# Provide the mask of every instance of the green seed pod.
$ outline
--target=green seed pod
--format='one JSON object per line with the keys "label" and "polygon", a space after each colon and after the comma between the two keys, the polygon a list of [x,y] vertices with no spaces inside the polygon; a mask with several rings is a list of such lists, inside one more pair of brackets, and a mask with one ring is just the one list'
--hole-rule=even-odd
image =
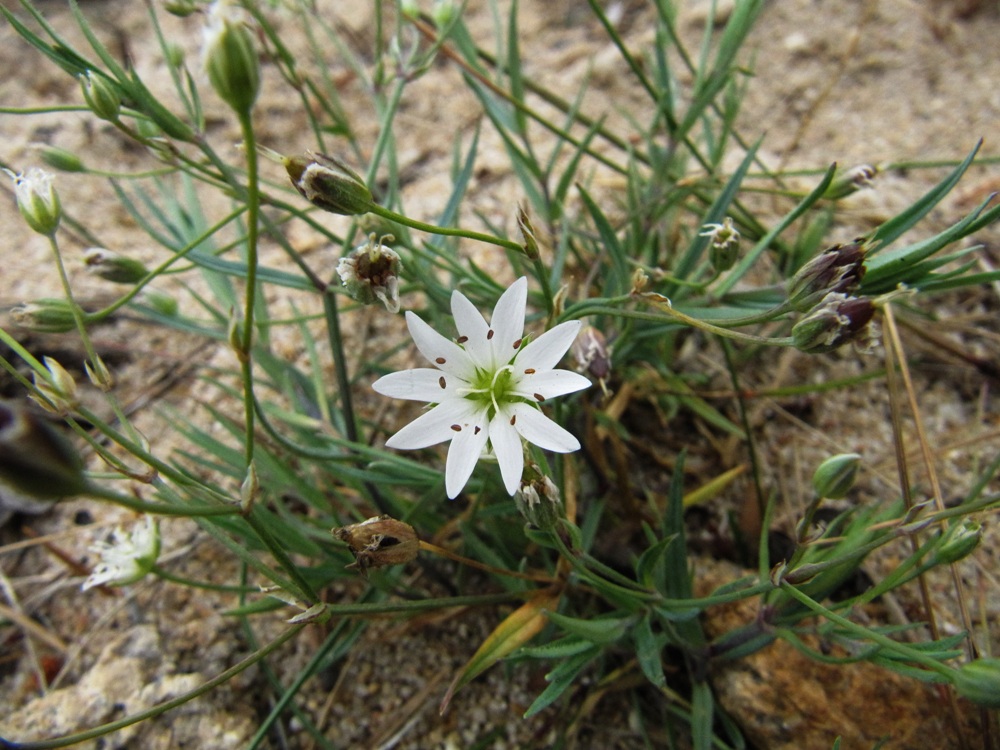
{"label": "green seed pod", "polygon": [[69,304],[65,299],[51,298],[43,298],[34,302],[24,303],[11,309],[11,316],[18,326],[33,331],[41,333],[62,333],[72,330],[75,326],[75,321]]}
{"label": "green seed pod", "polygon": [[84,262],[88,271],[103,279],[116,283],[127,284],[135,284],[148,275],[148,269],[140,262],[104,248],[94,247],[84,251]]}
{"label": "green seed pod", "polygon": [[47,165],[65,172],[82,173],[88,171],[82,160],[77,154],[61,148],[50,146],[44,146],[40,151],[41,160]]}
{"label": "green seed pod", "polygon": [[90,70],[79,76],[82,88],[83,96],[87,104],[98,118],[115,123],[119,119],[122,101],[116,85],[104,75]]}
{"label": "green seed pod", "polygon": [[966,519],[960,523],[954,523],[945,533],[945,539],[935,552],[933,556],[933,564],[950,564],[958,561],[970,555],[979,545],[982,539],[983,530],[979,522],[970,519]]}
{"label": "green seed pod", "polygon": [[283,157],[283,163],[294,187],[304,197],[319,208],[338,215],[359,215],[369,212],[374,204],[371,192],[365,184],[361,177],[336,158],[321,154],[308,153],[303,157]]}

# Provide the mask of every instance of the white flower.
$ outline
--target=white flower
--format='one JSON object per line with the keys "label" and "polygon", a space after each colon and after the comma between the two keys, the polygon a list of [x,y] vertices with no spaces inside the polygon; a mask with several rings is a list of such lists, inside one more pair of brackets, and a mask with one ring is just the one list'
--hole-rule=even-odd
{"label": "white flower", "polygon": [[17,174],[4,168],[4,172],[14,180],[16,200],[22,216],[33,230],[44,235],[52,235],[58,226],[61,215],[61,206],[53,184],[53,176],[44,170],[33,167],[25,173]]}
{"label": "white flower", "polygon": [[147,515],[143,526],[138,524],[128,534],[120,527],[116,527],[111,536],[112,542],[98,542],[91,546],[90,550],[100,555],[100,560],[94,567],[90,575],[82,586],[82,591],[100,585],[122,586],[139,580],[151,570],[159,555],[160,549],[160,539],[158,527],[152,517]]}
{"label": "white flower", "polygon": [[499,298],[489,324],[464,295],[455,290],[450,301],[458,335],[457,343],[439,334],[412,312],[405,313],[409,330],[419,351],[438,369],[422,368],[388,374],[374,383],[373,388],[384,396],[435,403],[432,409],[396,433],[386,442],[387,448],[420,449],[450,440],[445,476],[447,496],[453,499],[465,485],[488,444],[497,459],[505,487],[512,496],[520,485],[524,462],[521,438],[553,452],[567,453],[580,449],[578,439],[543,414],[538,403],[591,386],[589,379],[576,373],[554,368],[570,346],[581,328],[581,321],[564,322],[524,346],[523,333],[527,295],[527,280],[522,276]]}

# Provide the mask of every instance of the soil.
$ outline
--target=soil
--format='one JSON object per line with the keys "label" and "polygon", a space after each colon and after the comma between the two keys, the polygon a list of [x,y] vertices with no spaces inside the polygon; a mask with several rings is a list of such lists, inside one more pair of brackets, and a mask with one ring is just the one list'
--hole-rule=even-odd
{"label": "soil", "polygon": [[[940,179],[944,168],[917,168],[914,162],[959,161],[984,138],[982,154],[998,155],[1000,7],[993,3],[902,0],[786,1],[768,4],[746,48],[752,76],[740,114],[741,132],[748,143],[762,137],[761,158],[772,168],[804,169],[871,164],[881,168],[874,187],[851,196],[843,221],[830,230],[830,243],[847,240],[885,220]],[[113,720],[184,692],[218,674],[251,650],[246,635],[225,612],[233,598],[148,580],[123,590],[78,590],[93,557],[88,547],[128,514],[81,499],[46,509],[3,490],[0,536],[0,736],[19,740],[52,737]],[[667,733],[643,739],[625,698],[582,680],[583,711],[551,709],[528,721],[520,717],[544,686],[544,669],[492,669],[461,691],[444,717],[436,710],[448,683],[506,611],[457,611],[406,622],[378,622],[367,629],[348,657],[304,688],[300,705],[336,747],[377,748],[548,747],[565,732],[572,747],[667,747]],[[961,747],[939,693],[881,670],[824,672],[790,653],[770,649],[711,676],[721,703],[755,748],[829,748],[839,733],[846,748],[868,748],[887,735],[889,748]],[[1000,448],[1000,405],[997,400],[997,287],[943,298],[936,342],[905,332],[919,402],[947,498],[959,497]],[[859,451],[867,462],[860,493],[871,498],[899,491],[884,386],[802,399],[757,399],[748,414],[769,464],[768,484],[786,497],[803,497],[811,466],[830,452]],[[522,53],[528,72],[569,97],[591,75],[584,110],[616,127],[648,105],[584,2],[521,0]],[[153,446],[168,452],[175,438],[160,409],[184,409],[215,395],[194,376],[230,362],[226,349],[122,318],[95,331],[96,344],[114,369],[122,401]],[[480,112],[455,70],[442,62],[409,89],[395,127],[409,215],[430,221],[447,199],[453,141],[469,139]],[[82,747],[245,747],[275,700],[261,671],[252,670],[167,715]],[[0,159],[17,172],[35,164],[40,142],[74,151],[93,167],[135,172],[151,161],[106,126],[78,113],[31,117],[4,115]],[[103,180],[60,173],[57,186],[68,215],[81,220],[102,245],[151,261],[156,257]],[[7,245],[0,283],[0,308],[60,293],[47,242],[24,227],[11,199],[0,204]],[[81,101],[77,83],[32,54],[7,23],[0,24],[0,104],[13,107]],[[117,55],[128,56],[151,89],[170,90],[143,4],[120,0],[80,3]],[[512,196],[518,192],[499,139],[484,127],[471,204],[464,208],[462,223],[473,226],[478,214],[512,231]],[[164,521],[162,565],[177,575],[228,583],[237,577],[236,565],[191,522]],[[961,568],[984,651],[1000,652],[997,530],[988,524],[986,543]],[[256,114],[262,142],[287,154],[314,147],[297,103],[269,65]],[[743,373],[745,388],[763,391],[807,378],[828,379],[858,372],[865,365],[855,356],[834,357],[822,369],[799,355],[776,357],[768,371]],[[971,169],[960,187],[918,229],[925,236],[952,223],[1000,185],[1000,169],[994,164]],[[651,44],[651,4],[631,0],[607,5],[628,45],[640,49]],[[106,284],[86,274],[79,257],[91,240],[67,225],[64,242],[75,292],[87,304],[108,296]],[[319,3],[361,50],[373,44],[370,10],[324,0]],[[325,633],[313,627],[282,651],[280,677],[288,678],[320,649]],[[24,341],[34,353],[53,355],[70,368],[84,356],[69,337],[29,335]],[[357,113],[371,108],[356,76],[331,51],[331,74],[343,84],[344,107]],[[696,563],[700,588],[740,574],[716,559],[708,539]],[[921,619],[918,593],[905,592],[870,615],[894,621]],[[220,144],[240,139],[224,105],[206,97],[211,139]],[[322,273],[332,277],[337,257],[304,231],[292,239]],[[492,45],[494,17],[486,2],[472,1],[465,17],[477,39]],[[198,58],[198,20],[163,19],[192,62]],[[55,28],[77,42],[81,38],[63,2],[37,3]],[[709,3],[683,2],[678,25],[687,38],[696,40]],[[932,579],[946,633],[961,627],[945,580]],[[718,350],[693,344],[681,356],[713,376],[720,371]],[[265,747],[312,747],[297,717]],[[997,265],[998,228],[977,235],[981,268]],[[744,459],[739,447],[716,442],[700,458],[734,466]],[[972,747],[983,747],[977,713],[962,705],[958,713]],[[709,631],[748,621],[755,613],[733,609],[711,615]],[[255,620],[259,642],[283,630],[286,613]],[[369,148],[377,136],[375,118],[355,117]],[[501,254],[476,257],[500,276],[510,276]],[[671,426],[670,442],[703,442],[703,436]],[[791,529],[798,510],[790,504],[779,509],[778,525]],[[333,600],[352,601],[363,589],[360,583],[331,593]],[[875,578],[894,561],[879,558],[869,572]],[[98,396],[84,389],[84,399],[102,409]],[[13,397],[18,390],[4,383],[2,396]]]}

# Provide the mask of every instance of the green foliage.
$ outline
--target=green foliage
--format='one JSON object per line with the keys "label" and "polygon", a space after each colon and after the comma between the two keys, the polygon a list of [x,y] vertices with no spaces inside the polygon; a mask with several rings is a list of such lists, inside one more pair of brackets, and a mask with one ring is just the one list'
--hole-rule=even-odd
{"label": "green foliage", "polygon": [[[229,615],[248,623],[281,611],[297,634],[304,620],[321,623],[327,639],[291,685],[264,669],[275,697],[254,743],[290,711],[322,746],[329,746],[300,704],[300,690],[321,670],[348,657],[371,618],[490,604],[514,607],[452,683],[451,694],[503,658],[523,669],[543,660],[546,685],[524,714],[574,710],[568,696],[620,682],[633,698],[643,726],[679,717],[694,748],[743,746],[733,723],[716,704],[708,674],[712,664],[749,655],[781,638],[818,661],[868,661],[922,680],[951,683],[986,706],[998,672],[993,659],[961,665],[965,634],[912,644],[895,629],[856,624],[850,611],[946,563],[979,544],[970,515],[996,511],[999,500],[985,491],[1000,469],[1000,459],[979,472],[961,504],[948,509],[910,506],[888,493],[821,526],[813,521],[822,497],[812,503],[786,560],[770,560],[760,544],[760,571],[697,594],[688,542],[685,455],[643,420],[624,419],[600,390],[642,398],[652,421],[686,420],[748,447],[762,498],[753,424],[701,392],[710,375],[679,362],[677,354],[690,341],[723,342],[724,366],[736,393],[743,373],[769,367],[776,350],[795,344],[789,330],[806,315],[786,298],[790,278],[822,253],[841,217],[834,166],[817,157],[815,184],[795,195],[784,189],[781,175],[760,174],[759,142],[747,144],[738,129],[739,107],[748,85],[744,46],[764,0],[739,1],[720,30],[709,17],[695,46],[677,28],[674,2],[655,2],[655,44],[638,51],[622,38],[598,1],[589,0],[594,22],[620,54],[628,85],[649,101],[621,130],[588,113],[588,80],[571,100],[562,98],[522,45],[516,1],[496,29],[495,54],[479,46],[457,7],[445,19],[389,13],[390,2],[375,3],[375,49],[362,50],[306,2],[286,2],[295,48],[270,4],[245,1],[246,21],[229,25],[207,74],[243,134],[245,153],[216,146],[204,112],[202,74],[173,57],[152,3],[149,20],[169,64],[173,90],[154,91],[135,69],[123,67],[94,33],[86,6],[70,5],[88,48],[74,49],[31,1],[1,13],[30,50],[83,82],[84,109],[143,151],[148,171],[113,175],[85,167],[99,156],[55,161],[112,189],[126,218],[157,255],[104,309],[83,310],[65,277],[58,329],[81,338],[97,385],[102,365],[89,330],[123,310],[154,326],[198,337],[221,355],[201,371],[195,402],[160,414],[184,446],[165,456],[139,436],[113,387],[102,393],[114,420],[83,404],[64,405],[61,419],[108,460],[119,479],[143,477],[151,502],[92,476],[79,482],[74,458],[71,490],[145,512],[187,516],[241,565],[246,579],[225,585]],[[396,452],[383,446],[400,412],[377,405],[368,386],[408,357],[400,326],[382,308],[358,309],[327,264],[296,249],[291,228],[308,230],[326,247],[344,251],[383,234],[403,260],[398,284],[407,308],[450,338],[449,300],[458,288],[480,309],[490,309],[505,287],[494,260],[531,279],[527,316],[532,333],[577,318],[595,329],[606,350],[579,363],[597,387],[552,406],[549,414],[587,445],[586,458],[531,450],[529,457],[561,493],[566,516],[550,531],[525,525],[494,469],[481,466],[454,505],[445,500],[441,451]],[[859,239],[867,272],[842,293],[883,309],[904,293],[915,308],[937,293],[1000,281],[1000,272],[978,267],[962,242],[1000,218],[988,198],[945,230],[929,233],[921,223],[974,165],[978,146],[924,196]],[[441,130],[441,147],[452,154],[450,186],[432,223],[411,217],[403,203],[406,168],[395,130],[413,83],[442,69],[457,70],[481,113],[470,132]],[[438,579],[450,574],[431,555],[455,557],[480,569],[455,575],[453,595],[440,598],[393,566],[372,571],[366,581],[344,566],[361,556],[329,533],[385,512],[415,528],[422,539],[446,539],[449,550],[425,542],[421,561]],[[316,153],[277,155],[255,144],[269,113],[255,108],[260,75],[296,94]],[[489,218],[476,193],[481,150],[486,139],[499,139],[516,194],[500,195],[510,222]],[[894,571],[862,593],[842,598],[842,587],[871,553],[902,538],[917,540]],[[760,618],[708,642],[701,618],[711,607],[745,599],[755,601]],[[0,362],[28,392],[53,405],[20,370],[52,376],[14,334],[0,332],[13,357]],[[706,227],[730,220],[744,245],[734,263],[716,268]],[[330,67],[330,54],[353,72],[369,100],[365,112],[347,104]],[[668,472],[630,465],[622,446],[637,443],[670,458]],[[831,657],[808,644],[812,633],[844,647],[851,657]],[[162,287],[183,303],[160,308],[142,296]],[[17,477],[16,452],[0,447],[0,475]],[[258,152],[282,162],[293,182],[257,164]],[[519,203],[531,238],[508,237]],[[843,498],[854,484],[860,456],[848,478],[824,494]],[[325,604],[334,583],[357,601]],[[766,210],[753,200],[765,188],[781,196]],[[668,704],[663,716],[645,708],[647,693]],[[384,539],[367,539],[362,552],[385,552]],[[59,229],[51,231],[54,256],[62,272]],[[847,341],[823,335],[818,352]],[[271,643],[240,668],[269,656]]]}

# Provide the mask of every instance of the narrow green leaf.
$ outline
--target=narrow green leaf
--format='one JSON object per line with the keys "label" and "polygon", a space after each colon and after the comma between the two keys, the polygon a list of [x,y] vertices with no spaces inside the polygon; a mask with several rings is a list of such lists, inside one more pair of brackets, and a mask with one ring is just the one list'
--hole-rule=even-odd
{"label": "narrow green leaf", "polygon": [[608,644],[616,641],[626,634],[635,621],[635,617],[631,616],[617,617],[611,616],[589,619],[584,619],[567,616],[554,611],[549,611],[546,616],[555,624],[570,634],[583,638],[595,644]]}

